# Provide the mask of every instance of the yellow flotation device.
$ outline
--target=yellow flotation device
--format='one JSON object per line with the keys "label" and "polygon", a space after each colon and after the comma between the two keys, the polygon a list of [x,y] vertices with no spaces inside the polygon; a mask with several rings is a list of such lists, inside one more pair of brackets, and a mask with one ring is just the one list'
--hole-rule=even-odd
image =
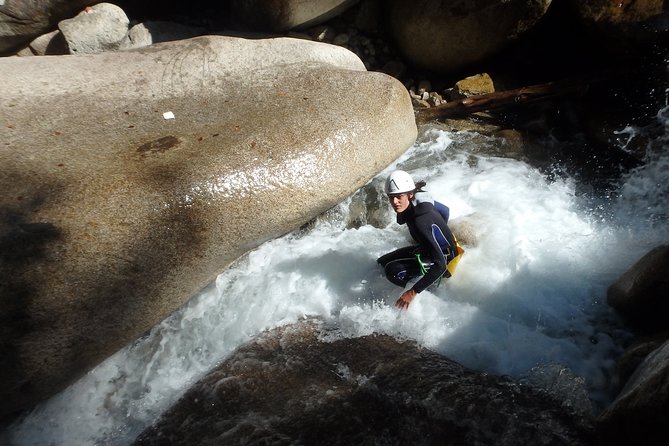
{"label": "yellow flotation device", "polygon": [[447,268],[448,276],[446,277],[449,277],[453,275],[459,262],[461,258],[464,253],[464,249],[460,246],[457,240],[454,235],[455,245],[456,243],[457,255],[447,264]]}
{"label": "yellow flotation device", "polygon": [[[446,269],[443,275],[439,278],[438,287],[442,277],[450,278],[453,275],[460,260],[465,251],[459,244],[457,240],[454,235],[454,240],[456,245],[457,255],[447,264]],[[423,275],[427,273],[427,270],[420,257],[420,253],[416,253],[416,257]]]}

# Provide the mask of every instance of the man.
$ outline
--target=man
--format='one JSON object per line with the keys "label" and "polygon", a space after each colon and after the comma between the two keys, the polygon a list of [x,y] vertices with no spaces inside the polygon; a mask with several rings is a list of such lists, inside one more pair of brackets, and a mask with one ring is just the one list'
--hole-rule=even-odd
{"label": "man", "polygon": [[463,252],[448,226],[449,209],[444,205],[436,201],[418,199],[416,195],[425,192],[421,189],[427,184],[423,181],[416,183],[406,171],[396,170],[389,175],[385,184],[385,191],[391,204],[397,215],[397,221],[400,225],[406,224],[412,237],[418,244],[398,249],[381,257],[376,261],[384,268],[386,276],[391,282],[404,288],[410,280],[423,275],[411,288],[403,292],[395,304],[399,309],[407,309],[415,296],[431,285],[439,281],[442,276],[450,277]]}

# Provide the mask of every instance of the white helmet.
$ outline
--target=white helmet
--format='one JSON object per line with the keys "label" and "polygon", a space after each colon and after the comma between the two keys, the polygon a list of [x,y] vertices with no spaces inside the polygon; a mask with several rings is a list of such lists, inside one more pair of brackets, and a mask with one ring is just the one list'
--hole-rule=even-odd
{"label": "white helmet", "polygon": [[388,177],[385,184],[385,190],[386,194],[391,195],[404,193],[413,191],[417,188],[411,176],[407,172],[400,170],[394,170]]}

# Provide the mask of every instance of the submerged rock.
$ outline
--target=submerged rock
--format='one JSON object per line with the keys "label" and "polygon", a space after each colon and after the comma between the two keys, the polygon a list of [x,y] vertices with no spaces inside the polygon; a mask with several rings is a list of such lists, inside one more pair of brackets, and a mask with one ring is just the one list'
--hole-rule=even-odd
{"label": "submerged rock", "polygon": [[254,40],[209,36],[133,50],[76,56],[1,58],[0,109],[0,259],[0,415],[20,411],[64,388],[105,358],[146,331],[202,289],[236,258],[267,240],[293,230],[344,199],[402,154],[416,139],[416,127],[410,100],[402,84],[387,75],[365,71],[361,60],[348,50],[324,44],[293,39]]}
{"label": "submerged rock", "polygon": [[395,445],[415,444],[420,445],[582,445],[591,444],[589,422],[561,406],[546,395],[503,379],[472,371],[412,342],[401,342],[387,335],[373,335],[356,338],[342,338],[312,323],[306,322],[269,331],[239,349],[221,365],[189,390],[157,423],[140,434],[134,445],[250,444]]}

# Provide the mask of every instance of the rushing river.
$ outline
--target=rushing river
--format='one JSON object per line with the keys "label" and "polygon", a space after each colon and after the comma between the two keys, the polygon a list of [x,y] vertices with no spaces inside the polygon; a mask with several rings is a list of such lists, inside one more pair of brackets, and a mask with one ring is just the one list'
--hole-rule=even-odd
{"label": "rushing river", "polygon": [[[584,390],[596,412],[612,399],[617,384],[613,364],[629,337],[606,303],[606,288],[647,251],[669,240],[667,193],[669,154],[666,146],[648,157],[646,164],[616,181],[609,193],[593,192],[556,165],[551,170],[499,155],[500,141],[473,133],[451,133],[434,129],[425,133],[400,159],[343,203],[300,230],[267,243],[240,259],[209,287],[148,334],[112,356],[80,380],[39,407],[4,433],[10,445],[127,445],[196,380],[260,331],[315,315],[339,324],[344,334],[355,337],[376,332],[414,340],[469,367],[547,386],[560,385],[560,376],[571,377],[562,386]],[[420,293],[406,313],[392,307],[401,290],[386,281],[375,261],[378,256],[409,242],[406,227],[399,227],[381,193],[384,177],[394,168],[401,168],[426,181],[432,196],[450,207],[452,228],[468,228],[475,236],[461,237],[466,251],[455,275],[437,288]],[[657,118],[667,123],[664,109]]]}

